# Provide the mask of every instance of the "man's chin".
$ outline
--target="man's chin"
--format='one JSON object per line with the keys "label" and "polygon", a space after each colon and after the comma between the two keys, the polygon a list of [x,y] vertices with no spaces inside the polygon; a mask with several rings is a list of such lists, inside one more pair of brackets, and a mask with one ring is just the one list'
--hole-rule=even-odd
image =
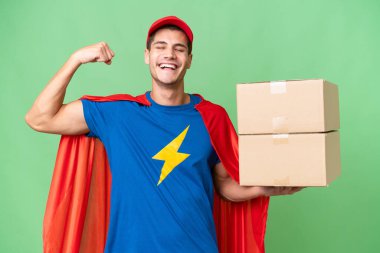
{"label": "man's chin", "polygon": [[155,81],[157,82],[156,83],[161,86],[171,87],[180,85],[181,82],[179,80],[175,79],[176,80],[168,79],[159,79]]}

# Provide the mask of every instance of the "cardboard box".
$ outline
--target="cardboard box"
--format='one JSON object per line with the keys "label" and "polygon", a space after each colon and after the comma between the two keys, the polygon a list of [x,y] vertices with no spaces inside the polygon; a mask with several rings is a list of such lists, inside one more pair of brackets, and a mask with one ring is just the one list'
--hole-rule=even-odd
{"label": "cardboard box", "polygon": [[341,166],[340,157],[339,132],[336,131],[325,133],[291,134],[259,135],[239,135],[239,157],[240,185],[271,186],[326,186],[339,176]]}
{"label": "cardboard box", "polygon": [[237,104],[238,134],[245,134],[298,133],[311,132],[325,132],[333,130],[337,130],[340,128],[339,115],[339,108],[338,89],[336,85],[322,79],[317,79],[313,80],[301,80],[253,83],[237,85]]}

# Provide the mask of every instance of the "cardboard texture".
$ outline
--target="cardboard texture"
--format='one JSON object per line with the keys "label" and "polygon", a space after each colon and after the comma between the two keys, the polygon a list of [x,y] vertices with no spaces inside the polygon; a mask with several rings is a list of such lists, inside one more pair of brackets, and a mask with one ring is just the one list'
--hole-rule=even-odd
{"label": "cardboard texture", "polygon": [[327,186],[340,175],[340,157],[339,132],[334,131],[327,133],[288,134],[270,135],[239,135],[239,142],[240,180],[240,185],[273,186]]}
{"label": "cardboard texture", "polygon": [[237,84],[238,134],[257,134],[288,133],[325,132],[340,129],[339,114],[339,109],[338,86],[322,79],[313,79],[309,80],[301,80]]}
{"label": "cardboard texture", "polygon": [[333,130],[340,129],[338,87],[334,84],[322,79],[312,79],[308,80],[299,80],[237,84],[237,97],[239,145],[239,155],[240,185],[269,186],[326,186],[338,177],[341,169],[339,132]]}

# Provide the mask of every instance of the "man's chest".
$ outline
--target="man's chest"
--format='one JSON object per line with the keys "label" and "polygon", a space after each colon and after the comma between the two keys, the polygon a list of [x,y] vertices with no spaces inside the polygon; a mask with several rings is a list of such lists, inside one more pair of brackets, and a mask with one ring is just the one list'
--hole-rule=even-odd
{"label": "man's chest", "polygon": [[201,117],[195,113],[184,115],[153,115],[144,114],[129,115],[129,117],[120,117],[120,120],[114,123],[113,130],[107,138],[106,148],[111,164],[111,169],[114,175],[122,177],[149,177],[155,179],[151,182],[159,185],[165,180],[169,178],[196,179],[204,180],[210,177],[210,167],[215,159],[215,152],[211,144],[209,135]]}

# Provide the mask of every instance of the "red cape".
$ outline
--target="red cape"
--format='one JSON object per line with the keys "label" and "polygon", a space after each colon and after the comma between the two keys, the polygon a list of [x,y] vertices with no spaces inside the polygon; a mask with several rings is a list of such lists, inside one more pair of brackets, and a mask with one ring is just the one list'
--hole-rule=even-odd
{"label": "red cape", "polygon": [[[82,135],[78,136],[62,136],[60,143],[45,213],[43,230],[44,252],[61,253],[98,253],[103,252],[106,240],[109,217],[110,195],[111,176],[106,153],[103,144],[97,139]],[[231,202],[223,199],[214,191],[214,219],[216,227],[219,251],[221,253],[265,253],[264,241],[269,197],[261,197],[242,202]],[[224,108],[205,100],[199,95],[202,101],[194,107],[202,116],[213,146],[226,170],[235,181],[239,183],[238,139],[234,128]],[[135,97],[123,94],[104,97],[86,96],[80,98],[95,101],[111,101],[124,100],[137,102],[146,106],[151,106],[145,94]]]}

